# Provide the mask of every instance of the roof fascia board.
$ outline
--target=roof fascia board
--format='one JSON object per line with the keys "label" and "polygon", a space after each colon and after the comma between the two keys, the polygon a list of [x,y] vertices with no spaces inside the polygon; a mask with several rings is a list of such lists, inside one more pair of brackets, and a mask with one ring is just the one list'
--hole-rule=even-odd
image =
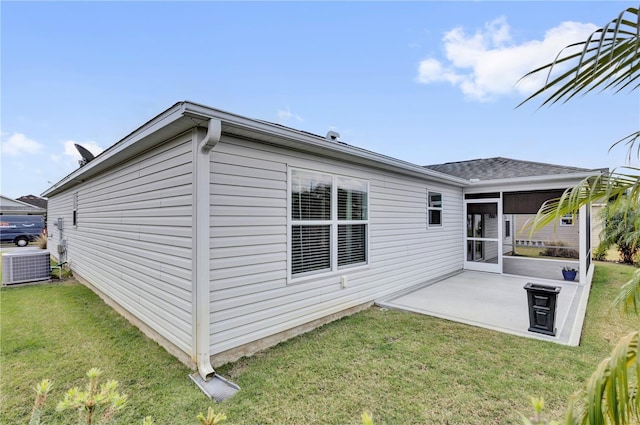
{"label": "roof fascia board", "polygon": [[[149,121],[139,128],[103,152],[93,160],[87,164],[75,170],[57,183],[42,193],[42,197],[48,197],[76,184],[80,183],[86,179],[106,169],[123,160],[123,153],[134,145],[146,139],[151,146],[155,141],[151,137],[161,129],[176,121],[182,117],[180,102]],[[143,151],[148,146],[140,146],[138,150]]]}
{"label": "roof fascia board", "polygon": [[431,170],[424,167],[386,156],[337,142],[329,141],[319,136],[315,136],[308,133],[262,121],[256,120],[189,102],[183,102],[184,115],[202,119],[216,118],[221,120],[223,124],[223,133],[234,134],[233,129],[236,128],[250,131],[258,141],[267,138],[269,143],[299,149],[305,149],[317,153],[322,153],[326,156],[329,151],[342,158],[349,158],[363,164],[390,170],[399,171],[416,177],[448,182],[453,185],[465,187],[469,184],[468,180]]}
{"label": "roof fascia board", "polygon": [[[191,119],[174,132],[174,136],[195,126],[206,125],[207,121],[213,118],[221,120],[223,125],[222,131],[234,135],[234,128],[251,132],[256,139],[297,149],[306,148],[315,153],[321,153],[325,155],[329,152],[354,159],[359,163],[402,172],[422,179],[427,178],[439,181],[445,181],[460,187],[468,185],[467,180],[430,170],[420,166],[368,151],[359,151],[358,148],[335,142],[330,142],[318,136],[266,122],[252,119],[187,101],[179,102],[146,123],[109,148],[86,165],[75,170],[40,195],[48,197],[74,186],[125,159],[134,145],[138,145],[136,150],[140,152],[158,142],[152,136],[171,124],[185,117]],[[147,141],[145,145],[139,146],[143,141]]]}
{"label": "roof fascia board", "polygon": [[423,179],[434,180],[465,188],[465,193],[475,193],[485,190],[531,184],[558,187],[578,184],[582,179],[598,174],[596,170],[590,172],[479,181],[472,181],[433,170],[397,159],[342,143],[329,141],[319,136],[264,121],[252,119],[188,101],[179,102],[141,126],[84,166],[75,170],[43,193],[42,197],[48,197],[79,183],[92,176],[124,160],[132,154],[141,152],[161,141],[158,133],[172,124],[176,125],[169,137],[173,137],[190,128],[205,124],[212,118],[220,120],[222,124],[222,132],[230,135],[243,136],[249,135],[257,140],[275,145],[307,151],[317,154],[351,160],[360,164],[397,172]]}
{"label": "roof fascia board", "polygon": [[489,190],[530,190],[534,187],[541,190],[546,189],[565,189],[576,185],[583,181],[584,179],[602,174],[600,170],[589,171],[589,172],[565,174],[557,174],[541,176],[524,177],[478,181],[471,181],[471,185],[465,188],[465,193],[480,193]]}

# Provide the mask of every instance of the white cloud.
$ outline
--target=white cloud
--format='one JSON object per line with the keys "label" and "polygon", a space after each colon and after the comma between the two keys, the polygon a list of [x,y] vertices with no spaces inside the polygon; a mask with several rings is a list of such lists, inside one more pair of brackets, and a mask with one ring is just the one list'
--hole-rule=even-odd
{"label": "white cloud", "polygon": [[292,118],[300,122],[304,121],[302,117],[296,114],[293,114],[290,110],[288,106],[285,110],[278,110],[277,113],[278,118],[281,123],[284,123],[288,121]]}
{"label": "white cloud", "polygon": [[34,140],[27,138],[23,133],[14,133],[4,141],[2,141],[0,148],[2,153],[14,156],[18,156],[22,154],[34,154],[38,153],[42,150],[43,146],[42,144]]}
{"label": "white cloud", "polygon": [[553,60],[559,51],[571,43],[584,40],[597,29],[596,25],[573,22],[564,22],[546,32],[542,40],[533,40],[515,44],[511,35],[511,29],[505,17],[501,17],[485,24],[484,28],[468,35],[462,27],[457,27],[447,32],[442,39],[446,61],[430,57],[421,61],[418,67],[417,83],[428,84],[443,82],[458,87],[468,99],[480,101],[490,101],[501,95],[517,93],[526,95],[543,86],[545,74],[518,81],[526,73]]}

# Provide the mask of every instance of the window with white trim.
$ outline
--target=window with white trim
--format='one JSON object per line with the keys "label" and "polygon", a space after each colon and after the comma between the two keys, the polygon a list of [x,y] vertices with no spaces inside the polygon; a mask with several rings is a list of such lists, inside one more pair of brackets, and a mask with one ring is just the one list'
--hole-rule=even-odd
{"label": "window with white trim", "polygon": [[345,267],[366,264],[368,244],[368,181],[308,170],[292,169],[290,186],[291,200],[290,224],[291,276],[298,277],[310,274],[333,271]]}
{"label": "window with white trim", "polygon": [[560,226],[573,226],[574,224],[574,215],[570,213],[569,214],[565,214],[560,220]]}
{"label": "window with white trim", "polygon": [[442,227],[442,216],[443,212],[442,193],[439,192],[427,191],[427,205],[428,223],[428,227]]}

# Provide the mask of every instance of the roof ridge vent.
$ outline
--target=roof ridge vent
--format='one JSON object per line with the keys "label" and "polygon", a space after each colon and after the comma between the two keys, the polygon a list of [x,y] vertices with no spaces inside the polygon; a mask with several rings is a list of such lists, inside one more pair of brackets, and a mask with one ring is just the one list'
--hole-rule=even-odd
{"label": "roof ridge vent", "polygon": [[334,131],[328,131],[326,135],[326,139],[332,141],[336,142],[340,138],[340,134],[338,132]]}

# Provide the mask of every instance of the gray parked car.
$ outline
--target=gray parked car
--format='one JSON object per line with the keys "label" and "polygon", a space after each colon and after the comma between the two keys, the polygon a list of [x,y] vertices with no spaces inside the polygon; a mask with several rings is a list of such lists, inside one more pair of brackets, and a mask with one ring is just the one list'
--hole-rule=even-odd
{"label": "gray parked car", "polygon": [[34,241],[36,237],[42,235],[45,227],[44,217],[40,215],[0,215],[0,242],[9,242],[14,243],[18,246],[22,247],[28,245],[29,241]]}

